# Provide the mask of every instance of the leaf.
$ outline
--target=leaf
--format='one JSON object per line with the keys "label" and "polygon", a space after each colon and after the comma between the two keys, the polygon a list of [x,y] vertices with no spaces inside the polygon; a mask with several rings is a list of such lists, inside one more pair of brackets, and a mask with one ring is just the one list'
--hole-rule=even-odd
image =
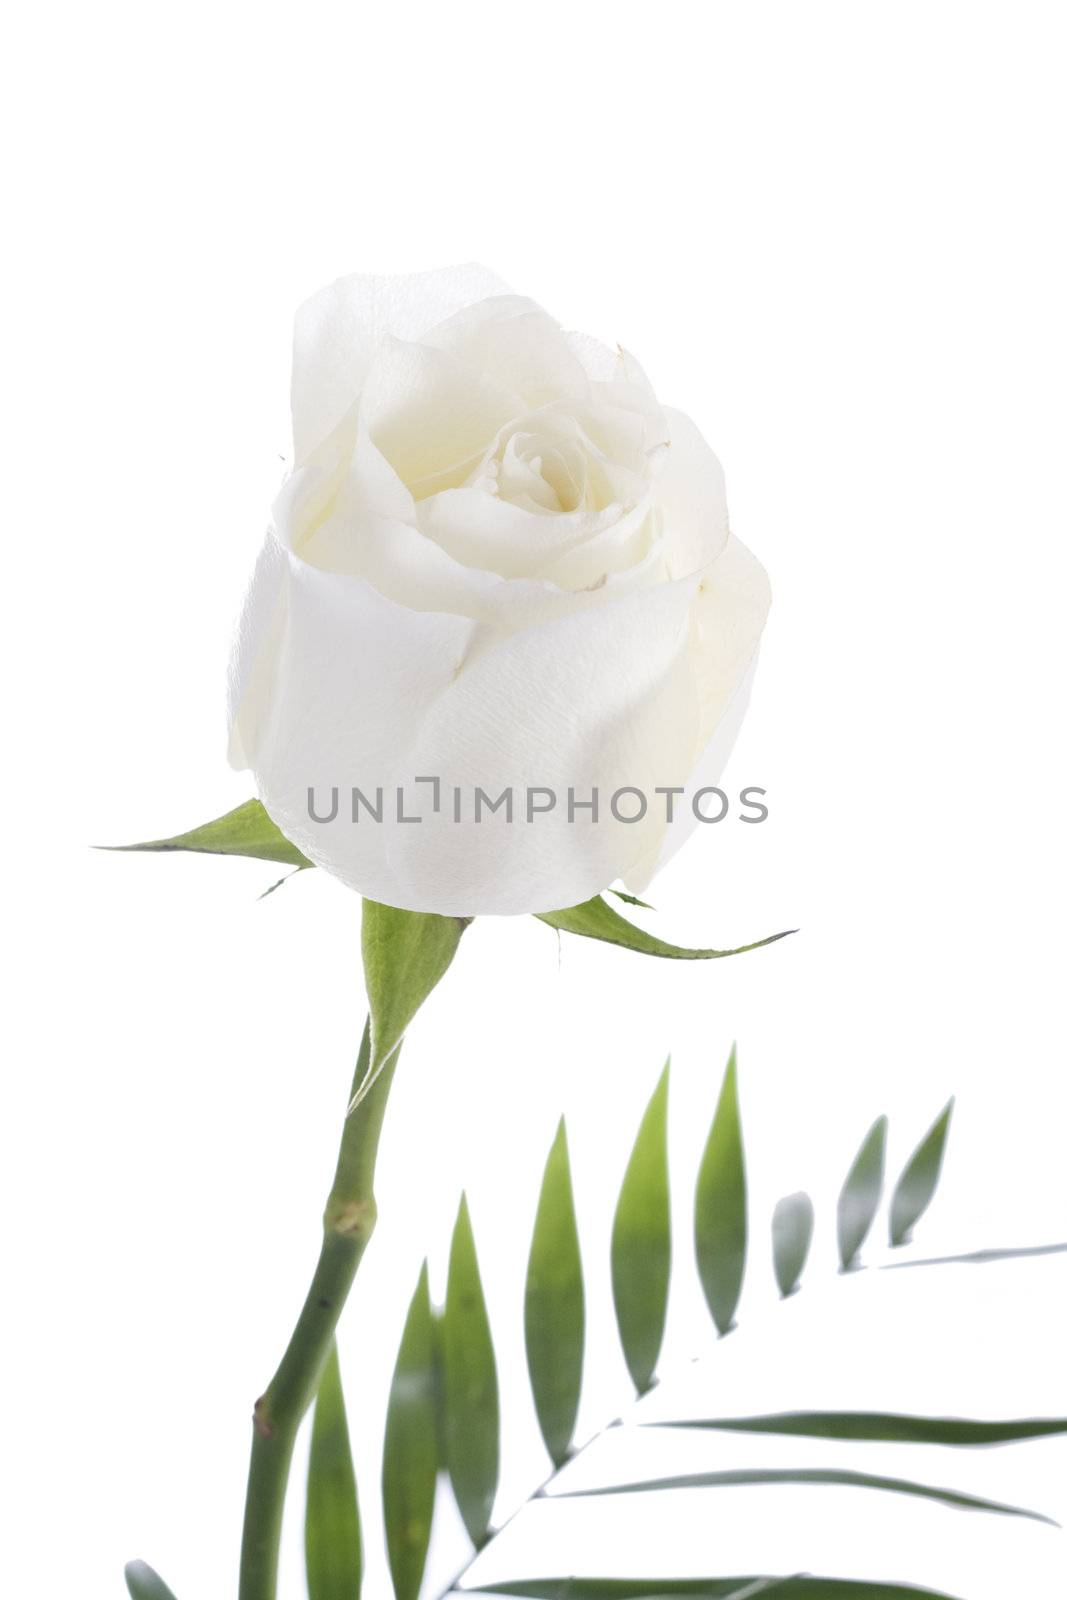
{"label": "leaf", "polygon": [[124,1571],[127,1588],[132,1600],[175,1600],[173,1593],[154,1570],[146,1562],[135,1560],[127,1564]]}
{"label": "leaf", "polygon": [[565,1124],[562,1118],[545,1167],[526,1277],[524,1319],[527,1362],[540,1430],[554,1466],[559,1469],[567,1457],[572,1442],[582,1384],[585,1322],[584,1287]]}
{"label": "leaf", "polygon": [[647,1426],[806,1437],[837,1440],[934,1444],[956,1447],[984,1447],[1067,1433],[1067,1418],[983,1420],[873,1412],[786,1412],[758,1416],[662,1422]]}
{"label": "leaf", "polygon": [[308,1600],[357,1600],[362,1583],[362,1540],[355,1480],[336,1343],[333,1342],[324,1367],[315,1402],[310,1451],[305,1520],[305,1558]]}
{"label": "leaf", "polygon": [[251,799],[226,814],[190,831],[170,838],[127,845],[100,847],[121,852],[191,852],[255,858],[300,867],[309,867],[313,865],[281,832],[258,799]]}
{"label": "leaf", "polygon": [[667,943],[630,923],[599,896],[579,905],[556,912],[538,914],[540,919],[557,930],[599,940],[652,956],[688,960],[716,959],[747,952],[774,943],[797,930],[788,930],[735,949],[690,949]]}
{"label": "leaf", "polygon": [[1010,1260],[1038,1258],[1067,1252],[1067,1242],[1058,1242],[1047,1245],[1009,1248],[993,1248],[961,1254],[892,1262],[886,1263],[882,1270],[895,1270],[919,1267],[949,1265],[979,1265],[994,1264]]}
{"label": "leaf", "polygon": [[883,1115],[871,1127],[851,1167],[840,1194],[837,1211],[837,1231],[841,1269],[846,1272],[852,1269],[872,1224],[882,1193],[884,1173],[887,1120]]}
{"label": "leaf", "polygon": [[642,1395],[650,1388],[661,1348],[666,1316],[671,1264],[671,1241],[667,1130],[669,1060],[645,1111],[625,1173],[614,1218],[611,1243],[612,1287],[616,1317],[626,1362],[636,1390]]}
{"label": "leaf", "polygon": [[739,1117],[735,1047],[731,1052],[713,1122],[698,1174],[695,1215],[695,1240],[698,1267],[705,1298],[720,1336],[732,1328],[744,1276],[747,1239],[747,1204],[743,1144]]}
{"label": "leaf", "polygon": [[944,1109],[910,1158],[893,1192],[890,1208],[890,1243],[895,1248],[909,1241],[912,1229],[930,1205],[941,1175],[945,1147],[955,1099],[951,1097]]}
{"label": "leaf", "polygon": [[435,1341],[427,1267],[424,1263],[409,1307],[389,1395],[383,1448],[382,1493],[387,1551],[396,1600],[418,1600],[430,1538],[439,1465]]}
{"label": "leaf", "polygon": [[692,1600],[738,1600],[738,1594],[758,1583],[770,1583],[775,1597],[785,1600],[955,1600],[943,1592],[909,1585],[848,1580],[802,1574],[786,1577],[765,1579],[741,1576],[685,1578],[638,1578],[634,1579],[565,1577],[499,1582],[483,1588],[466,1588],[463,1592],[523,1597],[527,1600],[666,1600],[670,1597],[688,1597]]}
{"label": "leaf", "polygon": [[349,1114],[362,1102],[399,1045],[417,1011],[449,967],[469,919],[406,911],[364,899],[362,918],[362,957],[370,1012],[371,1050],[368,1068],[349,1105]]}
{"label": "leaf", "polygon": [[954,1508],[990,1512],[1058,1526],[1052,1519],[1036,1511],[983,1498],[948,1488],[922,1484],[911,1480],[844,1469],[746,1468],[688,1474],[605,1486],[600,1488],[558,1492],[550,1497],[554,1500],[606,1497],[627,1494],[727,1487],[798,1485],[849,1487],[875,1490],[934,1500]]}
{"label": "leaf", "polygon": [[463,1195],[453,1233],[443,1327],[444,1444],[446,1462],[461,1515],[476,1549],[486,1543],[497,1486],[499,1467],[499,1399],[495,1359],[466,1196]]}
{"label": "leaf", "polygon": [[787,1298],[795,1291],[808,1257],[814,1226],[814,1210],[810,1196],[801,1191],[785,1197],[777,1203],[772,1220],[772,1246],[775,1276],[782,1298]]}

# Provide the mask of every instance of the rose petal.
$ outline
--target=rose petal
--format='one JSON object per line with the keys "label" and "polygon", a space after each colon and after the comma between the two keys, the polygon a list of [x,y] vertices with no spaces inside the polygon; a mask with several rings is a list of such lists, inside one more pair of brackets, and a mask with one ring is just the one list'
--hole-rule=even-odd
{"label": "rose petal", "polygon": [[663,535],[667,547],[669,568],[673,576],[679,577],[702,569],[722,553],[730,537],[724,479],[720,463],[694,424],[684,413],[669,409],[666,413],[670,428],[670,448],[656,486],[656,497],[663,516]]}
{"label": "rose petal", "polygon": [[[580,809],[567,821],[567,788],[574,787],[579,801],[600,786],[603,813],[615,788],[683,782],[694,747],[698,713],[687,655],[688,619],[695,583],[662,585],[476,648],[478,629],[470,622],[395,605],[362,579],[318,572],[285,551],[284,590],[278,601],[284,635],[268,706],[247,749],[265,806],[280,828],[303,852],[363,894],[404,908],[458,915],[545,910],[587,898],[627,871],[659,835],[653,806],[644,822],[628,824],[605,817],[595,826]],[[508,784],[550,786],[561,797],[554,813],[526,822],[521,793],[515,821],[508,825],[502,812],[451,821],[452,786],[459,785],[471,805],[476,784],[494,798]],[[384,821],[351,821],[349,790],[354,784],[373,802],[382,786]],[[308,814],[309,785],[321,815],[328,815],[333,786],[340,790],[338,818],[318,824]],[[432,790],[414,780],[437,775],[448,786],[435,813]],[[397,820],[395,786],[404,788],[406,815],[423,817],[418,824]]]}
{"label": "rose petal", "polygon": [[360,421],[381,453],[417,499],[463,481],[497,434],[522,409],[520,400],[493,380],[471,370],[445,351],[385,336],[374,355],[359,402]]}
{"label": "rose petal", "polygon": [[[449,784],[438,813],[423,809],[424,823],[397,833],[390,851],[401,905],[421,904],[428,882],[434,882],[435,909],[461,914],[533,912],[581,902],[624,875],[662,833],[654,788],[683,782],[693,756],[697,711],[686,650],[692,583],[659,586],[517,635],[478,655],[461,673],[450,691],[426,710],[413,755],[420,772],[446,774]],[[648,797],[645,819],[627,823],[613,818],[609,804],[616,791],[633,787]],[[469,814],[475,787],[496,798],[510,786],[515,798],[514,820],[484,810],[478,823]],[[554,809],[527,822],[524,808],[527,787],[547,789],[557,797]],[[596,824],[584,808],[568,816],[568,791],[582,802],[596,789],[601,810]],[[456,786],[468,811],[457,825],[450,811]],[[619,805],[637,812],[639,799],[627,795]]]}
{"label": "rose petal", "polygon": [[674,818],[659,844],[626,875],[627,888],[638,895],[690,837],[698,823],[691,804],[698,789],[716,785],[721,778],[747,710],[757,660],[760,638],[770,606],[770,586],[763,567],[743,544],[731,535],[721,555],[701,576],[694,605],[690,660],[698,693],[701,752],[686,783],[684,797],[678,797]]}
{"label": "rose petal", "polygon": [[532,301],[519,296],[500,296],[472,305],[429,332],[422,341],[445,350],[475,370],[487,375],[521,397],[525,407],[534,408],[559,399],[587,397],[591,388],[583,366],[573,352],[558,323]]}
{"label": "rose petal", "polygon": [[409,275],[382,276],[357,274],[341,278],[306,301],[297,312],[294,334],[292,392],[295,461],[298,466],[332,432],[359,394],[376,347],[386,334],[413,341],[466,306],[507,291],[499,277],[474,263],[466,265]]}
{"label": "rose petal", "polygon": [[272,687],[284,629],[284,592],[287,568],[284,553],[272,533],[268,535],[258,559],[246,595],[232,650],[228,674],[228,711],[230,727],[228,759],[237,771],[252,765],[270,708]]}

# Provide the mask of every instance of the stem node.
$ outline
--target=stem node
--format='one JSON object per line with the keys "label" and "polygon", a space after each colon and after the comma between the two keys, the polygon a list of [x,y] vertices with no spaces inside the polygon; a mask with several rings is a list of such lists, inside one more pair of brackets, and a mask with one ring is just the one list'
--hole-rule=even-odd
{"label": "stem node", "polygon": [[[345,1120],[333,1187],[325,1209],[322,1248],[305,1304],[281,1363],[253,1410],[253,1437],[242,1546],[239,1600],[275,1600],[279,1549],[286,1488],[297,1430],[314,1397],[338,1320],[377,1218],[372,1183],[378,1145],[397,1049],[356,1111]],[[369,1064],[369,1027],[364,1034],[354,1085],[361,1084]]]}
{"label": "stem node", "polygon": [[377,1207],[372,1195],[348,1199],[333,1200],[328,1204],[324,1218],[324,1230],[351,1241],[366,1244],[374,1230],[377,1220]]}

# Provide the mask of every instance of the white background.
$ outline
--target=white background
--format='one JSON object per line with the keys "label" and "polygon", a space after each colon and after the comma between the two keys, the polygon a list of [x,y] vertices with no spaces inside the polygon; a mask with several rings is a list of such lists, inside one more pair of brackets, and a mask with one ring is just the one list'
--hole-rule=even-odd
{"label": "white background", "polygon": [[[796,938],[728,964],[671,966],[556,937],[532,920],[477,924],[409,1039],[382,1150],[380,1230],[343,1329],[343,1358],[360,1452],[374,1600],[388,1593],[374,1503],[376,1438],[402,1310],[424,1250],[439,1264],[461,1183],[468,1186],[502,1352],[508,1440],[501,1513],[544,1473],[520,1366],[521,1278],[540,1165],[561,1109],[569,1114],[593,1310],[586,1432],[621,1408],[627,1391],[607,1312],[606,1242],[614,1193],[640,1110],[670,1049],[680,1248],[662,1403],[744,1409],[828,1402],[994,1413],[1065,1410],[1061,1261],[835,1278],[830,1220],[836,1188],[870,1119],[888,1111],[894,1173],[951,1091],[960,1097],[943,1192],[919,1239],[926,1252],[1067,1239],[1063,1168],[1065,391],[1063,9],[1035,4],[459,4],[25,7],[7,40],[0,105],[7,170],[5,273],[5,910],[9,929],[4,1166],[3,1590],[23,1596],[119,1597],[123,1560],[144,1554],[184,1600],[232,1596],[249,1416],[302,1296],[362,1013],[356,899],[317,873],[259,903],[269,865],[91,854],[88,844],[163,835],[222,812],[248,792],[223,761],[222,690],[229,635],[287,450],[288,327],[297,302],[336,274],[481,259],[572,326],[626,342],[666,399],[692,412],[724,461],[735,529],[769,567],[776,595],[752,707],[728,779],[769,789],[769,823],[704,830],[654,886],[655,929],[682,941],[731,943],[799,925]],[[901,1502],[758,1489],[674,1509],[614,1500],[608,1552],[624,1569],[836,1570],[940,1584],[968,1600],[1059,1591],[1065,1547],[1046,1530]],[[740,1330],[716,1351],[694,1287],[685,1205],[722,1067],[736,1037],[751,1161],[754,1255]],[[1062,1447],[895,1464],[1067,1514]],[[768,1218],[776,1197],[803,1184],[814,1192],[821,1220],[806,1294],[779,1309],[769,1291]],[[534,1527],[493,1571],[597,1566],[600,1547],[568,1525]],[[298,1500],[286,1551],[286,1600],[300,1596]]]}

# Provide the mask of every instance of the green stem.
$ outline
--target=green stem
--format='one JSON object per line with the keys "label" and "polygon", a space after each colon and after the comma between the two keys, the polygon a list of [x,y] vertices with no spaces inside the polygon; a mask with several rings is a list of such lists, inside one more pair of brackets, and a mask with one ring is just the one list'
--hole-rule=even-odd
{"label": "green stem", "polygon": [[[247,1489],[239,1584],[239,1600],[275,1600],[283,1510],[293,1450],[299,1425],[313,1399],[337,1324],[376,1221],[373,1181],[379,1141],[398,1049],[364,1100],[344,1124],[334,1182],[325,1208],[321,1251],[305,1302],[277,1372],[254,1408],[252,1449]],[[353,1094],[367,1071],[370,1056],[369,1025],[365,1028],[353,1084]]]}

